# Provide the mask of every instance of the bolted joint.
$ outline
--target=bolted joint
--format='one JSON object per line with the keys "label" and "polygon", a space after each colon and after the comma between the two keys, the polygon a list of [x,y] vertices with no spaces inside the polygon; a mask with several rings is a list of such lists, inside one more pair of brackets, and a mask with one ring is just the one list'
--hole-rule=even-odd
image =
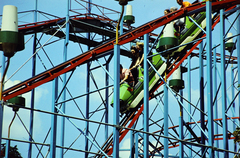
{"label": "bolted joint", "polygon": [[119,130],[121,129],[121,127],[122,126],[118,125],[113,126],[117,128],[117,130]]}
{"label": "bolted joint", "polygon": [[94,51],[89,52],[91,53],[93,59],[96,55],[96,52]]}

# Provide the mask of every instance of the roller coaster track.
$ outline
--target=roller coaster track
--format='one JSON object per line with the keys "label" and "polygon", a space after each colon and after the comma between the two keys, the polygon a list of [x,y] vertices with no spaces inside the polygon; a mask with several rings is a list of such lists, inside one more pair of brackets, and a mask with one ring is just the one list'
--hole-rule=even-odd
{"label": "roller coaster track", "polygon": [[[167,78],[170,77],[170,76],[175,70],[187,57],[198,45],[198,44],[202,42],[200,41],[196,43],[192,48],[174,68],[167,74]],[[143,111],[144,105],[142,105],[140,109],[136,112],[136,114],[127,127],[130,128],[131,128],[139,116]],[[107,140],[111,140],[108,145],[106,145],[102,146],[106,148],[102,148],[104,149],[102,150],[109,154],[110,155],[111,155],[113,151],[113,147],[111,146],[113,146],[112,142],[113,144],[113,140],[112,138]],[[125,136],[129,131],[130,130],[126,129],[122,131],[121,129],[120,133],[119,142],[121,142]],[[154,94],[152,93],[157,90],[163,83],[164,82],[160,82],[160,84],[157,84],[150,93],[150,94]],[[112,148],[106,150],[106,149],[107,146]],[[125,123],[120,125],[123,125],[127,123],[124,122]],[[219,22],[218,20],[216,24]],[[148,99],[151,99],[151,95],[150,98]],[[112,137],[112,136],[113,135],[109,136]],[[134,111],[133,114],[135,113]]]}
{"label": "roller coaster track", "polygon": [[[31,78],[24,81],[8,89],[4,90],[3,95],[3,100],[7,100],[16,96],[27,92],[45,83],[50,81],[59,76],[70,71],[94,58],[97,55],[104,53],[113,49],[115,41],[115,38],[95,48],[69,60],[57,66]],[[164,25],[173,20],[189,15],[203,11],[205,11],[205,3],[201,2],[188,7],[181,9],[175,12],[165,16],[156,19],[124,34],[119,37],[119,44],[121,45],[132,41],[137,38],[142,36],[147,33],[150,33],[157,28]],[[227,9],[236,5],[240,3],[239,1],[233,0],[226,0],[224,1],[220,1],[212,2],[212,10]],[[53,21],[49,21],[44,23],[38,24],[43,26],[48,25],[57,21]],[[29,29],[29,27],[37,27],[33,25],[25,25],[25,29]],[[24,30],[24,27],[20,29]]]}
{"label": "roller coaster track", "polygon": [[[164,149],[164,147],[161,143],[161,146],[159,146],[149,153],[151,153],[151,155],[152,155],[157,152],[158,152]],[[169,142],[169,147],[167,148],[174,148],[179,146],[179,141]],[[184,139],[184,141],[189,141],[194,142],[196,141],[200,143],[201,138],[196,136],[191,139]],[[222,140],[224,139],[220,136],[224,136],[221,134],[216,134],[218,135],[214,135],[214,140]],[[176,128],[177,128],[180,126],[178,125],[170,127],[167,129],[174,130],[172,131],[176,132]],[[197,124],[194,122],[187,122],[189,123],[185,123],[185,127],[186,126]],[[227,135],[229,139],[233,139],[236,138],[232,136],[232,133],[231,133]],[[163,132],[163,129],[153,132],[153,134],[157,134],[158,133]],[[126,124],[127,119],[126,121],[127,116],[126,118],[125,116],[123,120],[125,120],[123,124],[123,122],[121,122],[122,125]],[[222,121],[222,118],[218,119],[214,119],[215,122],[220,121],[218,122]],[[104,145],[103,144],[105,151],[107,146],[112,146],[112,144],[110,145],[106,145],[106,143]],[[231,119],[239,119],[240,117],[232,117]],[[111,142],[112,140],[112,134],[106,142],[109,141],[111,137]],[[120,134],[124,133],[124,131],[120,130]],[[142,139],[138,139],[139,143],[140,143]],[[119,138],[122,138],[126,135],[120,135],[123,136]],[[139,110],[138,113],[143,111],[141,110]],[[131,117],[128,118],[131,118],[133,114],[132,112]],[[112,148],[109,151],[110,154],[112,152],[110,152]],[[200,123],[200,121],[196,122],[199,123]],[[228,118],[229,121],[230,118]],[[204,121],[207,122],[207,120]],[[129,129],[129,126],[128,127]]]}
{"label": "roller coaster track", "polygon": [[[190,139],[184,139],[184,141],[189,141],[193,142],[198,141],[196,142],[200,143],[201,137],[194,137]],[[169,148],[174,148],[179,146],[179,141],[176,141],[169,144]],[[158,151],[160,151],[164,149],[164,146],[162,145],[160,146],[159,146],[154,150],[150,152],[152,154]],[[214,136],[214,140],[223,140],[222,136],[224,135],[220,134],[217,134],[215,135]],[[167,128],[175,131],[177,130],[175,129],[179,127],[179,125],[178,125],[174,126]],[[235,138],[232,133],[229,133],[228,135],[228,139],[233,139]],[[187,126],[196,124],[196,122],[188,122],[189,123],[186,123]],[[217,122],[221,122],[222,120],[222,118],[218,119],[215,119],[212,121]],[[161,132],[163,132],[163,130],[160,130],[153,132],[155,134]],[[231,119],[233,120],[234,119],[239,119],[239,117],[232,117]],[[199,123],[202,121],[198,121],[197,123]],[[139,143],[141,140],[142,139],[139,139]],[[227,119],[230,120],[230,118]],[[207,120],[204,121],[207,122]]]}
{"label": "roller coaster track", "polygon": [[[87,30],[91,29],[91,32],[94,32],[99,34],[100,35],[104,35],[112,38],[115,37],[116,33],[114,30],[117,24],[117,21],[114,21],[111,19],[101,16],[92,13],[90,14],[79,14],[74,16],[70,16],[70,23],[74,26],[72,27],[77,27],[74,25],[79,25],[82,29],[87,28]],[[43,32],[47,34],[53,34],[59,26],[59,24],[63,24],[66,20],[66,18],[58,18],[56,19],[31,23],[20,25],[18,26],[19,32],[23,33],[25,35],[35,33]],[[99,25],[104,25],[109,29],[100,29],[100,27],[92,24],[87,23],[88,20],[98,20],[96,21],[103,23]],[[59,33],[55,35],[55,36],[66,37],[64,33],[61,34]],[[126,27],[129,27],[124,25],[123,32],[127,31]],[[76,38],[73,37],[69,40],[73,39],[75,39],[71,41],[77,42]],[[151,36],[158,36],[155,34],[151,34]],[[92,47],[95,45],[89,45]],[[81,37],[76,37],[79,38],[83,38]],[[73,35],[69,34],[72,36],[75,36]],[[155,39],[151,39],[152,41]],[[80,41],[83,42],[83,41],[84,40]],[[88,39],[83,39],[86,40]]]}
{"label": "roller coaster track", "polygon": [[[57,77],[63,74],[73,70],[77,67],[89,61],[94,59],[97,55],[103,54],[113,49],[115,41],[115,39],[112,39],[91,50],[84,53],[65,62],[34,77],[26,80],[10,88],[3,91],[3,100],[7,100],[14,97],[24,93],[28,92],[37,87],[52,80]],[[174,20],[182,17],[200,12],[205,11],[205,3],[201,2],[188,7],[181,9],[175,12],[162,17],[158,18],[132,30],[124,34],[119,37],[119,44],[121,45],[132,41],[142,36],[147,33],[150,33],[157,28],[166,24]],[[20,27],[19,30],[28,34],[29,34],[28,30],[35,28],[37,29],[43,27],[49,26],[53,26],[61,20],[66,20],[63,18],[52,20],[39,23],[33,23],[25,25]],[[127,115],[121,120],[120,126],[125,126],[131,128],[137,120],[141,114],[144,106],[142,105],[137,111]],[[226,0],[220,1],[212,2],[212,7],[213,11],[217,11],[221,9],[226,9],[224,10],[232,9],[238,4],[240,4],[240,1],[232,0]],[[177,68],[192,52],[197,47],[201,40],[200,40],[194,44],[192,48],[185,54],[183,58],[179,59],[177,64],[171,70],[167,75],[167,79]],[[108,155],[111,155],[113,150],[112,145],[112,134],[104,144],[102,148]],[[125,129],[120,131],[119,143],[125,137],[129,130]],[[158,89],[164,82],[160,82],[157,86],[154,87],[152,93]],[[172,146],[169,146],[169,148],[176,147],[176,142],[171,142]],[[213,24],[213,28],[219,21],[218,17]],[[74,20],[79,20],[79,17],[70,17]],[[164,148],[162,147],[157,150],[161,150]],[[206,35],[201,36],[205,37]]]}
{"label": "roller coaster track", "polygon": [[[171,75],[180,65],[192,52],[192,51],[196,49],[198,45],[203,41],[201,40],[199,40],[199,41],[195,43],[189,51],[180,59],[177,58],[175,61],[180,61],[176,64],[174,63],[170,66],[175,65],[167,75],[167,77],[168,79]],[[110,135],[110,136],[106,141],[102,147],[102,150],[108,154],[109,155],[111,155],[113,151],[113,140],[112,136],[114,135]],[[132,118],[132,116],[134,116],[130,123],[128,124],[127,128],[132,128],[132,127],[138,118],[139,116],[143,111],[143,109],[144,105],[142,105],[138,111],[134,112],[131,113],[131,117],[128,118]],[[121,142],[128,132],[129,131],[128,129],[122,130],[122,129],[118,132],[120,132],[119,142]],[[196,142],[197,140],[200,144],[199,140],[200,140],[191,129],[188,128],[188,125],[193,123],[185,123],[185,125],[191,134],[194,135],[195,139]],[[220,18],[218,15],[214,20],[212,27],[213,30],[214,28],[220,20]],[[163,80],[162,82],[161,82],[154,87],[150,93],[151,94],[157,90],[163,83]],[[171,142],[169,139],[171,146],[168,147],[171,148],[179,146],[175,144],[178,142]],[[235,5],[228,8],[226,8],[226,12],[231,10],[235,8]],[[120,123],[120,127],[121,126],[127,127],[124,125],[128,123],[125,121]],[[163,149],[163,144],[162,146],[156,151],[159,151]],[[204,34],[201,38],[201,39],[207,36]],[[124,118],[130,116],[128,115],[122,119],[128,121]],[[233,139],[235,137],[229,137],[229,139]],[[215,138],[215,140],[220,139],[222,138]],[[153,95],[152,97],[151,95],[149,99],[152,99]],[[232,56],[231,59],[234,59]],[[170,69],[170,67],[167,68]],[[169,128],[171,128],[170,126]]]}

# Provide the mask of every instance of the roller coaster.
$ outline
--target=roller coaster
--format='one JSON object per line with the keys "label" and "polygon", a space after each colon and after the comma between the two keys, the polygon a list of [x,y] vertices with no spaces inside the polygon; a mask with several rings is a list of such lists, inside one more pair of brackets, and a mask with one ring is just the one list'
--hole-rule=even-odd
{"label": "roller coaster", "polygon": [[[175,28],[173,31],[174,36],[172,37],[167,37],[165,38],[163,37],[164,33],[161,34],[161,37],[156,48],[157,51],[161,51],[165,52],[160,55],[168,59],[171,57],[180,56],[178,55],[183,53],[181,52],[186,52],[187,48],[191,48],[191,46],[186,47],[188,46],[186,45],[177,49],[178,50],[166,51],[167,50],[178,45],[178,44],[183,45],[192,41],[196,38],[201,35],[202,30],[192,21],[187,17],[186,16],[185,22],[186,23],[182,24],[184,28],[179,32],[179,36],[174,34],[178,33]],[[139,104],[142,104],[143,96],[143,76],[142,71],[145,71],[139,67],[138,68],[137,78],[139,78],[139,79],[136,85],[132,88],[126,83],[120,86],[120,112],[123,113],[129,110],[129,109],[133,109],[139,106]],[[155,56],[153,56],[152,63],[155,68],[158,72],[159,74],[163,76],[165,71],[166,71],[166,63],[164,63],[159,54]],[[157,73],[153,73],[156,72],[150,67],[149,71],[148,69],[150,81],[149,82],[149,89],[151,92],[152,87],[153,87],[159,82],[160,78]],[[206,17],[204,12],[196,15],[194,21],[203,29],[205,29],[206,25]],[[164,29],[168,33],[171,29],[168,30],[169,27],[173,29],[173,23],[168,23]],[[112,106],[113,104],[113,100],[111,104]]]}
{"label": "roller coaster", "polygon": [[[78,14],[64,18],[59,18],[20,25],[18,30],[26,36],[36,35],[40,33],[48,35],[57,39],[63,39],[88,46],[88,51],[53,66],[19,83],[4,90],[2,94],[3,101],[7,109],[7,100],[31,92],[52,82],[56,89],[51,90],[55,96],[52,103],[40,103],[44,105],[50,104],[53,110],[31,106],[21,107],[20,111],[24,110],[30,113],[40,113],[46,115],[53,122],[49,123],[49,130],[45,130],[45,137],[38,139],[33,133],[34,127],[27,128],[22,121],[30,141],[22,140],[17,137],[7,137],[3,134],[1,142],[9,141],[18,145],[24,144],[25,149],[29,147],[26,155],[45,157],[49,155],[54,157],[72,156],[99,157],[116,156],[113,152],[115,146],[120,144],[114,144],[114,135],[107,132],[113,127],[117,127],[119,132],[119,142],[125,141],[130,138],[128,149],[120,152],[129,152],[131,157],[143,157],[145,151],[152,157],[206,157],[211,155],[210,148],[217,157],[231,156],[238,155],[238,135],[233,134],[238,132],[239,122],[239,115],[235,106],[238,104],[239,84],[236,80],[237,72],[233,66],[238,64],[238,56],[234,56],[234,48],[230,51],[230,55],[226,55],[224,60],[225,70],[231,65],[232,76],[231,85],[233,89],[231,98],[227,97],[226,117],[218,117],[217,109],[224,108],[217,105],[222,81],[216,82],[216,86],[211,88],[214,92],[212,107],[216,107],[213,121],[215,130],[212,136],[205,133],[211,130],[208,126],[210,119],[210,112],[204,108],[204,102],[202,98],[205,90],[208,94],[201,76],[194,83],[198,84],[200,92],[194,101],[172,90],[168,89],[173,95],[172,99],[177,102],[169,101],[168,105],[174,113],[170,112],[167,117],[172,126],[168,126],[168,133],[164,133],[164,118],[160,114],[166,102],[162,98],[168,94],[163,93],[163,87],[166,83],[163,79],[168,80],[178,67],[187,65],[188,82],[191,75],[196,70],[190,65],[191,58],[197,57],[202,62],[207,59],[203,45],[208,36],[206,28],[206,2],[202,1],[160,17],[136,28],[124,26],[123,33],[118,39],[120,45],[143,39],[143,35],[149,34],[152,43],[158,52],[154,52],[151,57],[152,65],[149,69],[149,102],[156,105],[150,107],[151,114],[148,119],[150,131],[145,133],[141,124],[144,107],[143,102],[144,95],[143,84],[143,74],[139,75],[140,80],[134,88],[125,83],[120,86],[120,106],[121,120],[119,125],[112,124],[108,117],[112,115],[110,107],[112,95],[109,91],[112,86],[109,81],[109,65],[112,59],[114,45],[116,41],[115,36],[116,21],[104,15],[90,14],[79,14],[75,9],[69,9]],[[233,0],[211,1],[212,15],[212,30],[214,31],[222,20],[228,20],[237,12],[235,23],[239,17],[239,1]],[[179,44],[171,47],[160,47],[163,36],[154,34],[154,30],[165,26],[180,18],[186,18],[186,28],[182,29],[178,38]],[[71,85],[70,80],[79,71],[86,71],[82,68],[87,68],[86,94],[79,94],[72,96],[70,89]],[[213,62],[213,73],[219,73],[216,65],[221,63],[221,53],[215,53],[220,44],[212,49],[211,58]],[[94,71],[100,69],[106,74],[104,87],[94,78]],[[102,40],[97,41],[90,38],[85,38],[76,34],[91,33],[91,31],[103,37]],[[105,7],[82,0],[74,0],[82,6],[88,5],[107,10]],[[58,126],[57,117],[68,119],[72,126],[65,129],[65,122]],[[143,149],[144,135],[147,133],[149,138],[149,152]],[[79,111],[79,113],[66,112],[63,107],[65,103],[68,106],[76,105],[72,110]],[[90,97],[95,94],[99,94],[98,104],[92,103]],[[63,81],[63,89],[57,90],[57,78]],[[121,50],[121,56],[131,57],[129,50]],[[39,55],[42,46],[38,51],[35,38],[34,55]],[[187,96],[191,96],[191,85],[187,84]],[[57,131],[61,133],[60,139],[63,143],[56,141]],[[174,116],[184,113],[181,122]],[[237,34],[231,38],[239,38],[240,28],[236,28]],[[82,97],[87,100],[84,108],[79,106],[83,101]],[[211,139],[215,141],[214,147],[207,145]],[[67,91],[64,101],[58,101]],[[163,150],[169,150],[169,156],[164,155]],[[92,80],[92,84],[95,88],[90,89],[90,77]],[[229,26],[228,32],[233,29],[234,23]],[[240,41],[236,40],[238,54]],[[61,29],[69,27],[67,34]],[[163,143],[164,139],[168,140],[168,147]],[[226,147],[220,144],[222,141],[230,146]],[[200,66],[196,65],[198,70],[203,69],[204,65]],[[67,80],[62,79],[65,75],[69,76]],[[224,19],[220,16],[223,9]],[[228,38],[224,37],[223,41],[227,42]],[[188,111],[183,103],[189,106]],[[17,115],[20,121],[22,115]],[[60,156],[55,152],[60,150]],[[3,126],[3,131],[8,129]],[[206,84],[210,81],[204,80]],[[229,122],[227,126],[224,121]],[[75,83],[72,83],[75,90]],[[95,62],[99,65],[91,64]],[[76,130],[73,135],[72,130]],[[4,118],[0,121],[4,122]],[[49,136],[50,130],[52,134]],[[38,44],[40,45],[40,38]]]}

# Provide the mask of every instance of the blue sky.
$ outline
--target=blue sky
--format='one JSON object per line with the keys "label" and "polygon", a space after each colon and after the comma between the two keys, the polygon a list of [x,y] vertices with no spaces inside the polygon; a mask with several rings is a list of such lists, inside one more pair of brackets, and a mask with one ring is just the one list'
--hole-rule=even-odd
{"label": "blue sky", "polygon": [[[133,7],[133,13],[136,22],[133,26],[139,26],[163,15],[164,9],[174,6],[178,7],[178,6],[175,0],[136,0],[129,2]],[[13,73],[32,56],[32,36],[29,35],[25,37],[26,49],[18,53],[12,58],[10,67],[6,77],[8,80],[5,86],[6,88],[12,86],[18,80],[22,81],[31,77],[31,60],[24,65],[14,76]],[[44,66],[48,69],[52,68],[52,64],[48,60],[44,52],[46,52],[54,66],[60,64],[63,60],[63,48],[64,40],[61,40],[45,47],[44,50],[40,50],[38,54],[40,58],[37,58],[37,75],[45,70]],[[36,88],[35,107],[42,110],[51,111],[52,93],[52,81]],[[68,88],[70,91],[72,96],[78,96],[86,92],[86,66],[79,66],[75,71],[70,83],[68,84]],[[60,17],[64,17],[66,14],[66,0],[42,0],[38,2],[38,10],[46,13]],[[34,120],[34,138],[36,142],[42,142],[50,126],[51,119],[50,115],[38,113],[35,113]],[[8,0],[0,3],[0,14],[2,14],[2,9],[4,5],[14,5],[18,7],[18,11],[21,12],[32,10],[35,8],[35,4],[34,0]],[[11,129],[11,137],[15,139],[28,140],[28,135],[17,117]],[[191,96],[192,102],[196,105],[199,94],[198,70],[192,71],[192,72],[193,80],[192,78]],[[66,122],[65,145],[69,146],[80,133],[67,121]],[[169,94],[170,115],[174,122],[174,125],[178,124],[179,108],[171,94]],[[109,8],[120,11],[121,8],[116,0],[92,0],[93,3]],[[75,43],[69,43],[68,50],[68,59],[76,56],[81,53],[82,48],[84,53],[87,49],[85,45],[79,48],[79,45]],[[13,114],[12,110],[7,107],[4,110],[4,122],[3,137],[7,137],[7,128],[12,118]],[[101,69],[97,69],[92,71],[94,77],[97,84],[98,88],[104,87],[104,71]],[[98,92],[90,95],[90,111],[94,110],[99,106],[102,100]],[[74,102],[68,102],[66,113],[72,116],[83,117],[78,110]],[[158,105],[156,100],[151,100],[151,112],[157,104],[157,110],[152,117],[152,119],[157,120],[163,116],[160,106],[163,108],[162,104]],[[19,24],[33,23],[33,13],[28,13],[19,14]],[[21,109],[18,113],[26,124],[26,127],[29,127],[29,111]],[[81,136],[73,147],[84,151],[84,137]],[[26,157],[28,150],[28,145],[24,144],[24,145],[17,143],[20,153],[22,153],[23,157]],[[96,140],[101,147],[104,141],[104,129],[102,126]],[[213,31],[213,45],[219,43],[219,26]],[[75,100],[84,114],[85,110],[85,97],[83,97]],[[99,112],[92,116],[91,119],[97,121],[102,121],[103,112]],[[50,42],[58,39],[56,37],[52,38],[48,35],[44,35],[40,42],[43,44],[50,39]],[[125,140],[120,144],[121,148],[129,148],[129,136],[128,134]],[[121,56],[121,63],[127,68],[130,64],[130,59]],[[38,14],[38,21],[48,20],[48,18],[52,19],[53,17],[43,14]],[[90,123],[90,130],[93,135],[97,132],[98,125]],[[81,156],[84,154],[75,152],[67,152],[66,157]],[[26,98],[26,106],[30,107],[30,93],[22,95]],[[185,73],[184,78],[186,86],[183,96],[188,97],[187,90],[187,76]],[[191,62],[193,68],[198,66],[198,58],[193,58]],[[85,127],[85,122],[73,120],[83,130]],[[79,9],[83,7],[73,1],[71,8]],[[109,123],[112,123],[112,108],[109,106]],[[90,90],[96,90],[95,84],[91,81]],[[110,72],[113,77],[113,71],[112,67],[113,61],[110,64]],[[47,155],[47,150],[46,146],[43,150],[43,155]],[[119,17],[115,15],[108,15],[115,20]],[[92,67],[98,66],[98,62],[92,62]],[[37,154],[37,150],[34,146],[33,152],[34,151],[33,155]],[[153,31],[158,34],[161,30],[161,28]],[[159,130],[158,127],[153,127],[151,131]],[[129,154],[125,152],[120,155],[124,157]],[[227,68],[227,75],[228,77],[231,71]],[[102,97],[105,98],[105,94],[102,90],[101,93]],[[58,134],[57,142],[59,146],[60,139]],[[97,12],[97,8],[92,8],[93,12]],[[237,32],[233,29],[231,29],[234,35]],[[104,59],[100,59],[100,63],[104,63]],[[123,46],[129,49],[129,44]],[[61,89],[61,82],[59,85],[59,92]],[[110,134],[113,128],[109,128],[109,132]],[[139,121],[141,125],[142,119],[142,116]],[[110,84],[114,83],[110,78]],[[71,98],[69,94],[67,94],[67,98]],[[187,114],[184,116],[187,122]],[[137,129],[142,127],[138,124]],[[226,20],[226,25],[229,26],[229,24]],[[154,144],[154,140],[151,137],[151,140]],[[39,39],[42,34],[38,34]],[[96,152],[96,148],[91,150]],[[79,10],[81,13],[86,11]],[[49,143],[49,137],[46,142]],[[236,56],[236,52],[232,55]],[[14,141],[11,145],[15,145]],[[59,150],[57,150],[57,154],[59,154]],[[13,75],[10,79],[7,78]],[[58,129],[61,127],[58,124]],[[206,70],[204,74],[206,77]],[[163,90],[161,87],[159,91]],[[219,106],[222,105],[220,101]],[[226,86],[229,87],[230,83]],[[110,87],[110,93],[112,90]],[[111,96],[109,100],[111,102]]]}

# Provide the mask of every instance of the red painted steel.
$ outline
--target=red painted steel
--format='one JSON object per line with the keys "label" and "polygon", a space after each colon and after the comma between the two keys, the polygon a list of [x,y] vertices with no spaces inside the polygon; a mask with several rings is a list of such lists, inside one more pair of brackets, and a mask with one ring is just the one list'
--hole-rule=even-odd
{"label": "red painted steel", "polygon": [[[47,71],[17,85],[4,91],[3,94],[3,99],[6,100],[29,91],[39,86],[40,85],[50,81],[62,74],[72,70],[78,66],[85,62],[96,54],[99,54],[109,50],[113,49],[114,44],[115,40],[113,40],[97,48],[80,55]],[[204,3],[198,3],[198,5],[194,5],[190,7],[179,10],[174,13],[161,17],[135,29],[129,33],[123,35],[119,37],[119,44],[124,44],[129,42],[147,33],[149,33],[155,29],[166,24],[171,21],[187,14],[187,13],[197,9],[205,7]],[[42,25],[51,25],[58,22],[62,18],[38,23],[33,23],[26,25],[20,27],[19,30],[24,29],[29,29],[34,27],[38,27]],[[180,61],[172,70],[167,76],[168,78],[175,70],[187,57],[197,46],[201,41],[200,39],[192,48]],[[227,4],[226,1],[217,2],[213,3],[213,9],[220,8],[227,8],[230,1],[233,3],[235,0],[230,0]],[[143,106],[142,105],[128,126],[128,128],[131,128],[143,110]],[[129,130],[125,130],[120,134],[119,142],[121,142]],[[108,155],[111,155],[113,151],[113,148],[110,148]],[[214,23],[213,28],[218,22],[218,21]],[[162,82],[156,89],[161,86]],[[73,20],[81,20],[76,18]]]}
{"label": "red painted steel", "polygon": [[[19,31],[24,31],[24,32],[29,30],[31,29],[38,28],[42,26],[55,26],[56,24],[57,23],[61,21],[65,22],[65,18],[59,18],[51,20],[37,22],[33,23],[31,23],[20,25],[18,26],[19,30],[18,28]],[[101,16],[93,14],[90,14],[94,17],[88,16],[86,15],[88,14],[82,14],[80,15],[70,16],[70,19],[75,20],[79,20],[92,19],[96,19],[104,21],[109,21],[109,22],[113,20],[102,16]]]}
{"label": "red painted steel", "polygon": [[[131,128],[134,124],[141,114],[144,108],[144,106],[141,106],[141,107],[138,111],[134,117],[131,121],[129,125],[128,124],[127,128]],[[121,132],[119,139],[119,143],[120,143],[129,131],[130,130],[126,129],[125,130]],[[111,147],[107,153],[109,155],[111,155],[113,152],[113,147]],[[110,145],[113,146],[113,145],[114,144]]]}
{"label": "red painted steel", "polygon": [[[3,92],[3,100],[7,100],[16,96],[24,93],[29,91],[38,86],[52,80],[56,77],[69,71],[84,63],[89,59],[93,57],[95,54],[99,54],[113,49],[114,44],[115,40],[109,42],[76,57],[51,69],[21,83],[8,89]],[[195,13],[200,12],[205,10],[205,5],[203,1],[199,3],[195,4],[186,8],[181,9],[170,14],[159,18],[141,26],[128,33],[125,34],[119,37],[119,44],[124,44],[144,35],[144,34],[152,32],[155,29],[166,24],[171,21],[178,18],[185,16],[189,13],[194,11]],[[212,2],[212,10],[226,9],[230,7],[234,6],[240,3],[240,1],[232,0],[227,0],[223,1]],[[26,28],[36,27],[42,25],[49,25],[56,22],[61,19],[40,23],[33,23],[29,26],[30,25],[25,25]]]}
{"label": "red painted steel", "polygon": [[[186,54],[171,71],[167,74],[167,78],[171,76],[171,75],[180,65],[192,52],[192,51],[196,49],[198,45],[203,41],[201,40],[199,40]],[[125,129],[127,130],[124,130],[121,134],[119,138],[119,143],[120,143],[128,132],[129,130]],[[212,26],[212,30],[217,24],[218,22],[219,24],[220,18],[219,16],[215,21]],[[135,122],[138,117],[134,116],[136,117],[133,118],[137,117],[136,118],[136,119],[131,120],[130,124],[129,124],[128,128],[131,128],[132,126]],[[137,111],[138,116],[142,113],[143,109],[143,104],[140,109],[138,111],[138,113]],[[111,155],[113,151],[113,147],[111,147],[108,152],[108,153],[106,154]],[[156,88],[154,88],[153,92],[157,90],[163,83],[162,81]],[[232,7],[234,6],[231,7],[227,10],[225,11],[227,11],[234,8],[236,6]],[[205,33],[202,37],[202,38],[206,36],[206,35]],[[170,147],[168,148],[174,148],[172,147],[174,146]],[[151,99],[150,97],[149,99]],[[111,146],[113,146],[112,144]]]}
{"label": "red painted steel", "polygon": [[[199,40],[186,54],[174,67],[167,75],[167,78],[169,78],[174,71],[181,65],[181,62],[182,64],[184,60],[191,54],[193,50],[195,50],[198,45],[203,41],[201,40]],[[212,26],[212,30],[220,20],[219,16]],[[156,91],[164,82],[162,81],[154,91]],[[207,37],[206,36],[206,34],[204,34],[201,38]]]}

